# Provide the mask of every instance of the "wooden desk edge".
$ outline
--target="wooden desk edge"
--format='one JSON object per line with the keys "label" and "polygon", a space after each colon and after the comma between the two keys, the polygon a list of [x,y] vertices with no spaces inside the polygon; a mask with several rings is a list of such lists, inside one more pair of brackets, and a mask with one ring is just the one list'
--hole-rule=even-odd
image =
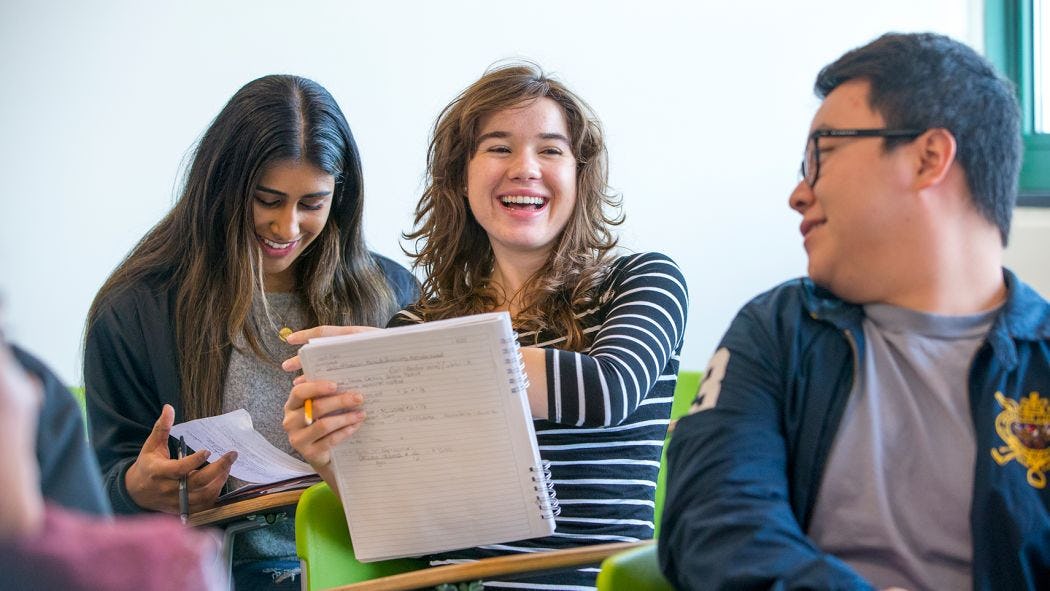
{"label": "wooden desk edge", "polygon": [[204,510],[190,515],[188,521],[190,526],[216,525],[234,519],[248,515],[272,512],[279,512],[278,509],[290,506],[294,508],[305,489],[298,489],[268,494]]}
{"label": "wooden desk edge", "polygon": [[437,586],[441,583],[471,581],[490,577],[530,572],[536,570],[548,570],[573,567],[599,563],[606,558],[624,551],[653,544],[653,540],[636,542],[624,542],[584,546],[570,549],[503,556],[484,559],[474,562],[432,567],[334,588],[328,591],[397,591]]}

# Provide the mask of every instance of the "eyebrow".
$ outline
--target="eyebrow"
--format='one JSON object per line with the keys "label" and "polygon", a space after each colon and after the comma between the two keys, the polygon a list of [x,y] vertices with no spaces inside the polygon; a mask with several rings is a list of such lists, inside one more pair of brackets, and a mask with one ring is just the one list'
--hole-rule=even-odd
{"label": "eyebrow", "polygon": [[[491,138],[502,139],[509,138],[511,134],[505,131],[494,131],[480,135],[477,139],[477,143],[479,144],[486,140]],[[558,140],[571,145],[571,141],[565,135],[554,132],[547,133],[542,133],[537,136],[541,139],[548,140]]]}
{"label": "eyebrow", "polygon": [[[284,197],[289,196],[285,193],[275,189],[264,186],[260,184],[256,186],[256,190],[262,192]],[[322,191],[318,192],[303,195],[299,198],[303,199],[324,197],[330,195],[333,191]]]}

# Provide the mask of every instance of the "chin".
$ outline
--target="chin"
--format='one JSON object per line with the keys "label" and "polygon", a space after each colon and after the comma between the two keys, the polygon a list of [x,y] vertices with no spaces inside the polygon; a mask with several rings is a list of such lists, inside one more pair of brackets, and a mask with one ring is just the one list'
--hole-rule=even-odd
{"label": "chin", "polygon": [[811,273],[810,278],[817,285],[831,292],[835,297],[852,304],[863,305],[880,301],[879,294],[872,290],[873,286],[864,281],[839,277],[831,277],[826,274],[822,276],[815,276]]}
{"label": "chin", "polygon": [[836,296],[842,299],[849,299],[845,296],[850,290],[842,288],[849,286],[844,286],[841,281],[836,281],[835,277],[828,269],[817,266],[811,263],[807,270],[807,276],[813,283],[822,288],[829,290]]}
{"label": "chin", "polygon": [[807,276],[816,284],[827,287],[826,278],[827,280],[827,275],[824,270],[810,260],[810,261],[807,267]]}

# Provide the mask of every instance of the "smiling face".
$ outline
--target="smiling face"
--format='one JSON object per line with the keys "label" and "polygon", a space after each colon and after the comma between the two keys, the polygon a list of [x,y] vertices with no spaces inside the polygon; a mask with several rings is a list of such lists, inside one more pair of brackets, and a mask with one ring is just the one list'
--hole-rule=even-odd
{"label": "smiling face", "polygon": [[294,266],[298,258],[323,230],[329,216],[335,184],[334,177],[310,164],[294,161],[281,161],[270,166],[265,170],[253,193],[252,202],[255,238],[262,253],[264,279],[266,291],[290,291],[294,286]]}
{"label": "smiling face", "polygon": [[577,193],[576,159],[572,151],[567,122],[562,108],[550,98],[540,98],[520,106],[502,110],[481,119],[476,151],[467,164],[467,195],[471,212],[488,235],[496,260],[523,255],[547,256],[572,215]]}
{"label": "smiling face", "polygon": [[[889,301],[900,275],[898,271],[906,260],[915,229],[909,221],[911,168],[909,143],[886,151],[884,138],[826,137],[819,140],[820,158],[819,177],[812,188],[802,179],[791,195],[788,204],[804,216],[800,228],[808,258],[808,274],[814,282],[830,289],[838,296],[857,303]],[[810,130],[884,128],[885,120],[868,105],[869,83],[865,80],[850,80],[828,94],[815,116]]]}

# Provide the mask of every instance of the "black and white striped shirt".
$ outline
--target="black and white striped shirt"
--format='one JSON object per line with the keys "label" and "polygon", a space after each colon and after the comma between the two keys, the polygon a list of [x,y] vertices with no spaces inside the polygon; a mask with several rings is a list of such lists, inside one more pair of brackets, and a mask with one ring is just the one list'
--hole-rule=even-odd
{"label": "black and white striped shirt", "polygon": [[[590,341],[582,353],[557,349],[565,340],[563,335],[531,332],[518,334],[521,346],[546,348],[549,417],[534,420],[541,457],[550,463],[553,485],[561,511],[554,536],[451,552],[431,558],[434,565],[512,553],[531,552],[618,541],[635,541],[654,537],[654,496],[661,453],[671,408],[687,314],[687,288],[681,271],[671,259],[659,253],[643,253],[620,257],[613,264],[596,306],[578,313]],[[596,568],[548,573],[506,581],[485,581],[486,586],[499,588],[562,589],[594,589]],[[402,311],[391,321],[390,327],[424,321],[411,309]]]}

